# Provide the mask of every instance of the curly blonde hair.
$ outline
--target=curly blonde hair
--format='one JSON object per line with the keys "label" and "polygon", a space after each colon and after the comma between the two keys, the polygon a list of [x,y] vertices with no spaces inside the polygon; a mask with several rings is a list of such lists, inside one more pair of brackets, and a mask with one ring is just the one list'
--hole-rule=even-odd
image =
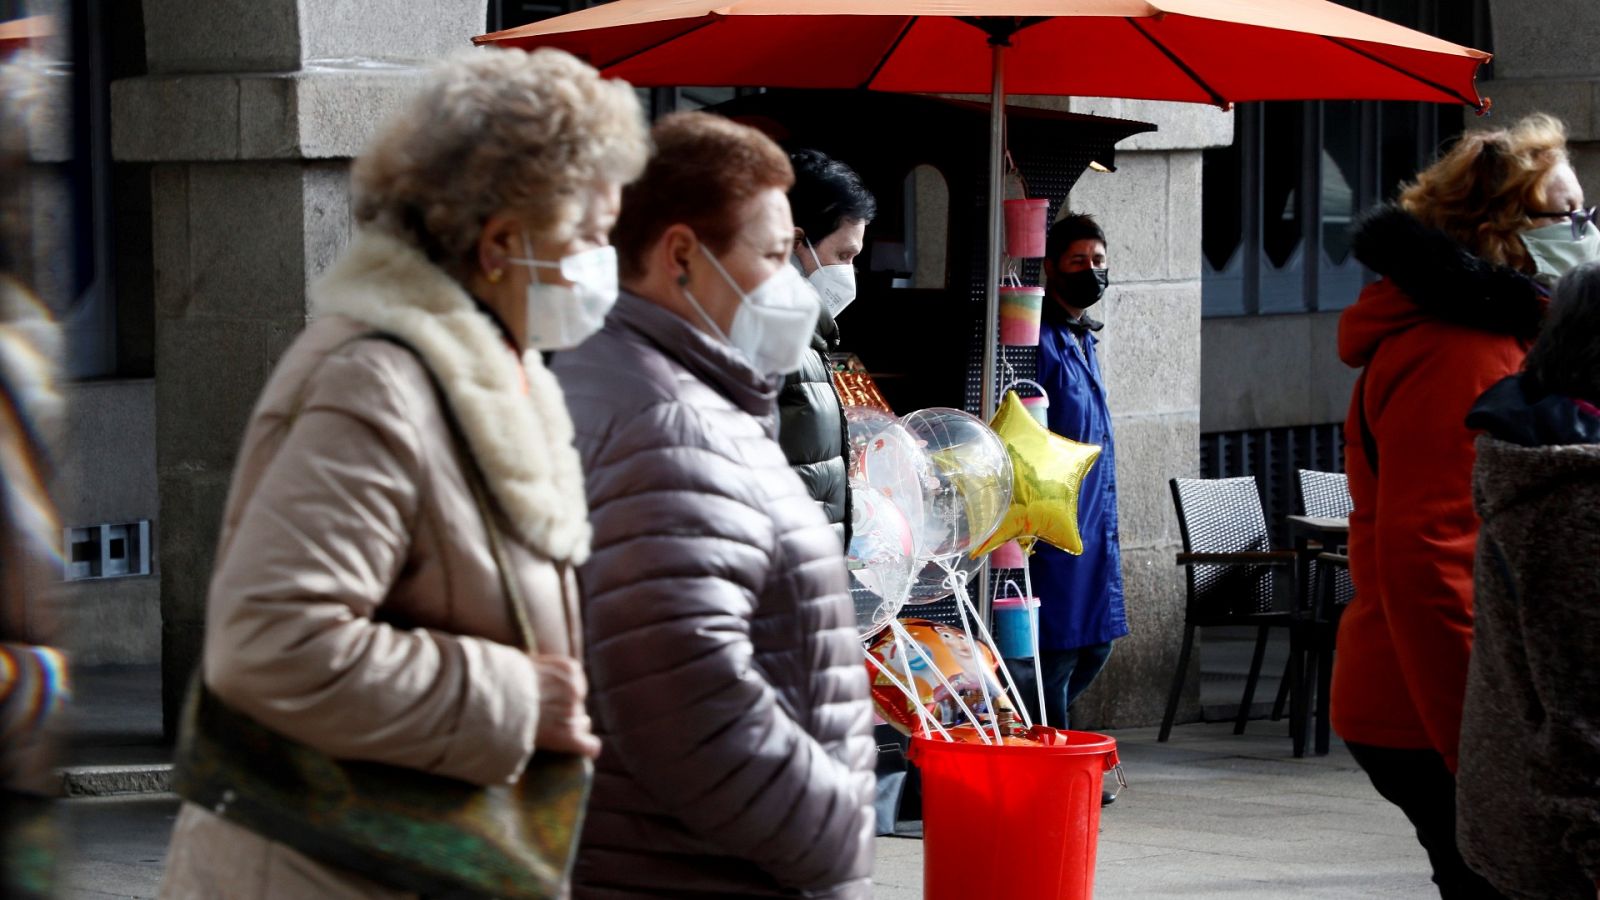
{"label": "curly blonde hair", "polygon": [[1400,190],[1399,205],[1423,223],[1442,230],[1483,259],[1531,274],[1536,269],[1519,234],[1533,225],[1530,211],[1544,210],[1544,181],[1555,168],[1568,161],[1565,128],[1561,121],[1545,113],[1533,113],[1507,129],[1467,132],[1447,153]]}
{"label": "curly blonde hair", "polygon": [[436,66],[411,102],[388,122],[356,162],[351,176],[355,220],[413,243],[435,263],[461,280],[471,271],[480,230],[488,217],[507,209],[527,218],[537,237],[565,240],[582,216],[585,194],[598,179],[631,182],[643,169],[650,147],[643,111],[634,89],[623,81],[602,79],[595,69],[563,51],[547,48],[530,52],[495,48],[463,51]]}

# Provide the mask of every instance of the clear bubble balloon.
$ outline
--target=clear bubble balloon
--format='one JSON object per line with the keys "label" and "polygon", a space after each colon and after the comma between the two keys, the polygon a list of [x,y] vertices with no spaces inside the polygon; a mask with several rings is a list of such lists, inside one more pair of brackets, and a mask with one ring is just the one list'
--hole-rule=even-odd
{"label": "clear bubble balloon", "polygon": [[[893,416],[873,408],[848,406],[844,411],[849,433],[850,482],[855,489],[871,488],[884,494],[900,509],[909,523],[917,523],[923,520],[923,485],[928,474],[928,462],[918,443]],[[918,530],[913,528],[913,540],[920,537]],[[917,545],[914,552],[919,556],[923,549]]]}
{"label": "clear bubble balloon", "polygon": [[859,634],[864,638],[876,633],[898,614],[910,590],[917,563],[911,525],[897,506],[882,492],[862,486],[851,493],[851,541],[846,555]]}
{"label": "clear bubble balloon", "polygon": [[918,543],[924,561],[968,554],[998,527],[1010,501],[1013,484],[1012,462],[1001,439],[979,419],[957,409],[929,408],[906,415],[900,423],[919,444],[929,464],[922,476],[922,507],[920,519],[911,525],[922,537]]}
{"label": "clear bubble balloon", "polygon": [[[950,572],[946,567],[963,574],[968,585],[975,586],[978,572],[984,564],[986,557],[972,558],[965,553],[954,557],[936,561],[919,561],[919,569],[915,574],[906,603],[911,606],[931,603],[951,597],[955,591]],[[976,588],[969,586],[969,591]]]}

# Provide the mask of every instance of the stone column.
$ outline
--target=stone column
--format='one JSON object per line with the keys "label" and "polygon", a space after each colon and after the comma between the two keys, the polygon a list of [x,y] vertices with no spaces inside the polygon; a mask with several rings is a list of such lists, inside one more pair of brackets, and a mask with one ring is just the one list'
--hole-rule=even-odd
{"label": "stone column", "polygon": [[228,483],[247,417],[272,367],[306,321],[306,286],[337,257],[350,232],[347,165],[386,115],[402,101],[422,61],[468,44],[484,28],[486,7],[480,0],[309,2],[298,0],[144,0],[149,75],[112,85],[113,151],[117,160],[150,162],[156,313],[156,455],[162,527],[155,542],[161,574],[163,704],[167,731],[171,735],[185,685],[199,658],[206,590]]}
{"label": "stone column", "polygon": [[1471,122],[1478,127],[1500,127],[1536,110],[1562,118],[1568,129],[1573,160],[1589,204],[1600,201],[1600,63],[1596,62],[1596,46],[1600,39],[1600,14],[1592,0],[1552,0],[1532,5],[1514,0],[1490,0],[1495,77],[1481,86],[1482,93],[1494,99],[1493,116]]}
{"label": "stone column", "polygon": [[[1115,427],[1120,538],[1130,636],[1118,642],[1105,672],[1075,706],[1073,727],[1106,728],[1150,725],[1160,722],[1181,645],[1185,599],[1182,571],[1173,564],[1181,543],[1168,484],[1170,477],[1196,477],[1199,467],[1201,291],[1201,149],[1232,143],[1232,114],[1198,105],[1087,98],[1024,98],[1021,102],[1078,112],[1152,122],[1159,130],[1131,137],[1118,145],[1116,173],[1085,172],[1070,194],[1067,209],[1094,215],[1107,234],[1111,287],[1095,314],[1105,322],[1099,351]],[[1194,721],[1199,713],[1198,651],[1193,658],[1178,721]]]}

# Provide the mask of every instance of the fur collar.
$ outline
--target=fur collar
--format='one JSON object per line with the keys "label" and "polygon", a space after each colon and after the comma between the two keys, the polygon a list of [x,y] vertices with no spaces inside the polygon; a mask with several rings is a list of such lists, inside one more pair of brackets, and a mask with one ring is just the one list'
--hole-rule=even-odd
{"label": "fur collar", "polygon": [[581,564],[588,557],[590,536],[582,472],[573,441],[573,428],[561,389],[536,352],[525,353],[521,361],[530,391],[525,395],[514,357],[508,353],[498,328],[459,285],[412,246],[380,233],[359,230],[346,254],[310,289],[313,314],[345,316],[401,339],[417,350],[437,379],[493,496],[522,540],[552,560]]}
{"label": "fur collar", "polygon": [[1478,330],[1532,340],[1537,334],[1545,314],[1545,292],[1528,276],[1512,268],[1488,262],[1474,254],[1443,232],[1428,226],[1393,204],[1379,207],[1359,221],[1353,230],[1353,253],[1360,262],[1391,281],[1431,317]]}

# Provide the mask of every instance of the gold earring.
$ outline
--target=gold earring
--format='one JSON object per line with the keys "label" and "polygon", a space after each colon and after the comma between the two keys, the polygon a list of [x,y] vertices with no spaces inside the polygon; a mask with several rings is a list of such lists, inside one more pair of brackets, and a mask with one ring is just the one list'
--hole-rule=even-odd
{"label": "gold earring", "polygon": [[492,284],[497,283],[503,278],[503,269],[499,268],[496,268],[489,271],[487,275],[488,281]]}

